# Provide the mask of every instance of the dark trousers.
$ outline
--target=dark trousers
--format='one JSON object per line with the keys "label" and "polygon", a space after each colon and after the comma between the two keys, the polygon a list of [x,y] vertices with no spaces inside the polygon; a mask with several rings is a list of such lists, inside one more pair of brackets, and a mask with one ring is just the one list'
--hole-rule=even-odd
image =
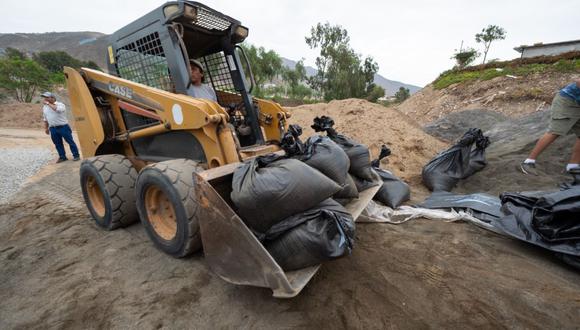
{"label": "dark trousers", "polygon": [[63,125],[61,126],[49,127],[51,138],[56,148],[60,159],[67,159],[63,142],[63,139],[69,144],[70,150],[74,158],[79,157],[79,152],[77,147],[73,139],[72,131],[69,125]]}

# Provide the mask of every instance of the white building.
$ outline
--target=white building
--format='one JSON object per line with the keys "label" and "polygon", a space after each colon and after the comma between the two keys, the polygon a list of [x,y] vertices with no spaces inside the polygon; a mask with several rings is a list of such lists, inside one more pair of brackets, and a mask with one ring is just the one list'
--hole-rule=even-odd
{"label": "white building", "polygon": [[520,53],[521,53],[521,58],[525,58],[541,56],[553,56],[558,55],[564,53],[575,51],[580,51],[580,40],[575,40],[571,41],[566,41],[546,44],[542,43],[537,43],[530,46],[526,45],[522,45],[513,49]]}

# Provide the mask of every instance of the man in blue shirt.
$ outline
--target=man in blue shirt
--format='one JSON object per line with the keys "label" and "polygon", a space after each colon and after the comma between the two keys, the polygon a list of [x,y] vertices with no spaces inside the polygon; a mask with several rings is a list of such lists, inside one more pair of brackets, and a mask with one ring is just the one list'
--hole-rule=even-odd
{"label": "man in blue shirt", "polygon": [[537,175],[535,166],[537,157],[552,143],[560,136],[574,133],[577,137],[569,164],[565,167],[567,171],[574,169],[580,168],[580,79],[566,86],[557,93],[552,103],[552,112],[549,131],[542,136],[538,141],[527,159],[520,164],[520,168],[523,173],[528,174]]}

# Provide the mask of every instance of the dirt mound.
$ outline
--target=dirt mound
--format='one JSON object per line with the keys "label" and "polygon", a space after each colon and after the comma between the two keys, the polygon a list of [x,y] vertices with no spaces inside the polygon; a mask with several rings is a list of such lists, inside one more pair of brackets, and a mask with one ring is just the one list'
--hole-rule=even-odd
{"label": "dirt mound", "polygon": [[292,115],[290,121],[303,127],[304,132],[303,136],[307,137],[316,133],[310,127],[315,117],[324,115],[332,117],[335,122],[335,127],[337,131],[369,146],[373,158],[377,157],[382,144],[387,144],[392,151],[392,155],[382,162],[381,166],[392,171],[412,186],[413,199],[424,196],[427,192],[421,183],[421,169],[432,157],[443,149],[447,147],[446,143],[425,133],[412,119],[396,110],[362,100],[356,99],[348,99],[327,103],[311,104],[292,108],[288,108]]}
{"label": "dirt mound", "polygon": [[507,76],[497,77],[487,81],[476,81],[459,84],[455,84],[440,90],[435,90],[431,84],[427,86],[400,105],[396,109],[408,115],[423,125],[442,118],[453,112],[471,109],[485,109],[499,113],[512,118],[535,112],[550,104],[557,91],[572,81],[580,78],[579,73],[552,73],[534,74],[523,77],[512,78]]}
{"label": "dirt mound", "polygon": [[40,129],[44,127],[41,105],[32,103],[13,103],[11,104],[0,104],[0,127],[13,128],[36,128]]}
{"label": "dirt mound", "polygon": [[518,119],[507,120],[496,125],[484,134],[490,137],[491,144],[487,151],[488,164],[482,171],[463,181],[454,192],[484,192],[496,195],[502,192],[508,191],[555,190],[559,184],[565,181],[570,181],[571,177],[567,176],[563,172],[571,154],[572,147],[575,141],[575,136],[567,136],[559,138],[555,143],[548,147],[537,161],[539,176],[536,177],[525,175],[519,171],[518,166],[520,162],[526,159],[538,139],[548,128],[551,112],[548,108]]}
{"label": "dirt mound", "polygon": [[454,141],[461,137],[469,128],[478,128],[484,131],[488,130],[495,126],[498,122],[502,122],[509,118],[504,115],[496,112],[482,109],[474,109],[450,113],[450,114],[432,123],[425,125],[424,128],[425,132],[433,136],[449,141]]}

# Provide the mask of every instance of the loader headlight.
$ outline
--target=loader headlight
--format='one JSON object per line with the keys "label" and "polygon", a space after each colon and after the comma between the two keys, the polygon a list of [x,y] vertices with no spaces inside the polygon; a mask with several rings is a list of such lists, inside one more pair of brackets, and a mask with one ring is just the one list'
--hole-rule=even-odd
{"label": "loader headlight", "polygon": [[248,35],[248,28],[247,28],[243,26],[238,26],[235,31],[234,33],[238,39],[240,39],[242,42]]}

